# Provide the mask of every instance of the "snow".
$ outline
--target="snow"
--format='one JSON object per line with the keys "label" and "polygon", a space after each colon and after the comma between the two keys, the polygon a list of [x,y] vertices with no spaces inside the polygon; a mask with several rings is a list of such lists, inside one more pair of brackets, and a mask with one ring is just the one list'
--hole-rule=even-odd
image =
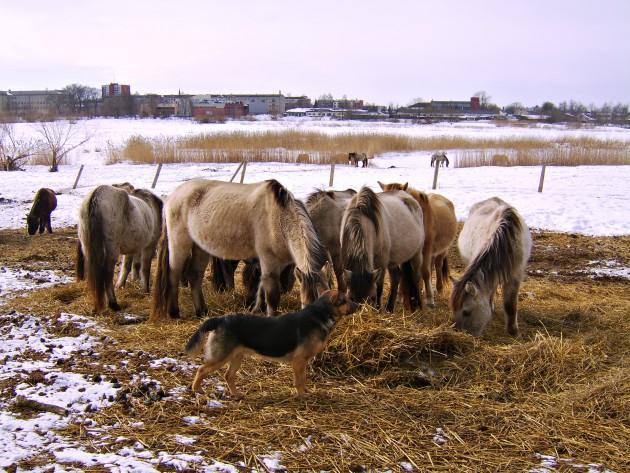
{"label": "snow", "polygon": [[42,288],[59,284],[70,282],[71,278],[50,270],[39,270],[35,271],[20,269],[16,269],[5,267],[0,267],[0,300],[5,297],[31,289],[38,288]]}

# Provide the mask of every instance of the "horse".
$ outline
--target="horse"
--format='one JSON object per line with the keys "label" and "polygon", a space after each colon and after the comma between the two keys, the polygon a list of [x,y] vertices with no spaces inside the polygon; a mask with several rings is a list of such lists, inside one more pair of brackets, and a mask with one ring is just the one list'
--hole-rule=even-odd
{"label": "horse", "polygon": [[431,167],[433,167],[435,163],[438,167],[440,166],[444,166],[448,167],[449,165],[449,161],[444,151],[440,151],[442,152],[437,152],[432,155],[431,158]]}
{"label": "horse", "polygon": [[101,185],[90,192],[82,202],[79,212],[76,276],[80,280],[86,278],[88,290],[92,297],[95,312],[101,311],[106,303],[111,310],[120,310],[115,296],[113,284],[114,269],[120,254],[125,255],[116,287],[124,286],[132,261],[140,263],[140,279],[145,292],[149,293],[150,266],[162,228],[162,200],[147,189],[135,189],[130,192],[113,186]]}
{"label": "horse", "polygon": [[328,259],[332,264],[337,283],[337,287],[340,292],[346,292],[346,286],[343,274],[341,255],[340,231],[343,214],[348,203],[357,192],[352,189],[348,189],[343,191],[332,191],[318,190],[310,194],[306,199],[305,204],[321,242],[325,247],[328,253]]}
{"label": "horse", "polygon": [[37,192],[32,206],[30,212],[26,215],[28,235],[34,235],[38,229],[41,235],[45,229],[52,234],[51,217],[51,213],[57,206],[57,199],[54,191],[48,188],[40,188]]}
{"label": "horse", "polygon": [[358,153],[356,152],[352,152],[348,153],[348,165],[358,167]]}
{"label": "horse", "polygon": [[178,285],[185,260],[191,256],[188,272],[196,315],[208,312],[201,289],[202,277],[211,255],[224,259],[236,260],[258,258],[260,262],[261,274],[254,311],[260,310],[265,299],[268,316],[276,313],[280,298],[279,275],[285,267],[295,262],[303,277],[301,300],[303,307],[317,298],[316,287],[321,278],[320,270],[325,260],[325,251],[319,240],[305,206],[277,181],[272,180],[251,184],[241,184],[209,180],[197,179],[183,183],[174,190],[165,203],[165,224],[159,246],[155,289],[153,294],[150,321],[158,321],[168,315],[172,318],[179,318]]}
{"label": "horse", "polygon": [[475,336],[480,336],[491,318],[493,311],[493,299],[498,285],[502,285],[506,331],[513,336],[518,336],[517,305],[519,287],[525,276],[525,269],[532,249],[532,239],[529,229],[516,209],[496,196],[473,205],[458,239],[459,251],[467,266],[461,278],[455,281],[450,301],[456,328],[470,333]]}
{"label": "horse", "polygon": [[397,191],[377,194],[367,187],[362,187],[347,205],[342,218],[341,231],[341,250],[347,294],[351,300],[358,302],[369,300],[374,302],[375,307],[380,308],[385,269],[389,271],[391,282],[391,288],[386,307],[387,311],[393,311],[399,282],[402,274],[403,292],[406,308],[413,310],[422,306],[418,287],[425,233],[422,223],[422,208],[407,192]]}
{"label": "horse", "polygon": [[383,191],[399,190],[408,192],[421,205],[425,235],[425,241],[423,249],[423,257],[422,274],[429,307],[434,305],[433,291],[431,285],[431,274],[434,267],[436,274],[436,288],[438,293],[442,293],[445,285],[449,280],[449,270],[447,254],[457,235],[457,222],[453,203],[445,197],[439,194],[427,194],[419,190],[408,187],[408,183],[393,183],[385,184],[377,181]]}
{"label": "horse", "polygon": [[366,153],[361,153],[359,156],[362,164],[362,168],[364,168],[368,167],[368,159]]}

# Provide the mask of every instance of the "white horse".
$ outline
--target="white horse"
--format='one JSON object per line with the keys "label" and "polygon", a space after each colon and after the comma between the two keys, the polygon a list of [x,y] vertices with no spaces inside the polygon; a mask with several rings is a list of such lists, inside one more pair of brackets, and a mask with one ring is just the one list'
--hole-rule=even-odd
{"label": "white horse", "polygon": [[525,268],[531,253],[532,241],[530,232],[523,219],[513,207],[496,197],[474,204],[458,239],[459,251],[467,266],[463,275],[454,285],[450,301],[456,327],[479,337],[492,317],[494,295],[499,284],[502,286],[506,328],[509,334],[514,336],[518,335],[517,302],[520,285],[525,277]]}
{"label": "white horse", "polygon": [[106,301],[111,310],[120,310],[115,296],[113,284],[114,269],[120,254],[125,255],[117,286],[124,285],[133,260],[139,264],[140,278],[145,292],[149,292],[150,266],[161,233],[162,221],[162,200],[146,189],[135,189],[130,191],[107,185],[101,185],[88,194],[80,207],[78,229],[79,241],[77,247],[77,279],[86,277],[88,289],[92,296],[96,313],[103,309]]}

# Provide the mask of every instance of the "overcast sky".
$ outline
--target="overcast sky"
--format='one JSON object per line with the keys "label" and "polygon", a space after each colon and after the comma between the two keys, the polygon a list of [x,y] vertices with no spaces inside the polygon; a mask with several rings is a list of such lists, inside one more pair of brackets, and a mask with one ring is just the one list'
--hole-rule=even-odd
{"label": "overcast sky", "polygon": [[465,100],[482,89],[500,106],[516,102],[530,105],[574,99],[585,104],[630,103],[630,0],[488,0],[382,1],[360,0],[275,1],[113,0],[0,0],[0,90],[55,89],[75,82],[96,87],[112,81],[131,85],[132,93],[278,93],[318,97],[323,94],[361,98],[371,103],[404,105],[419,97],[425,100]]}

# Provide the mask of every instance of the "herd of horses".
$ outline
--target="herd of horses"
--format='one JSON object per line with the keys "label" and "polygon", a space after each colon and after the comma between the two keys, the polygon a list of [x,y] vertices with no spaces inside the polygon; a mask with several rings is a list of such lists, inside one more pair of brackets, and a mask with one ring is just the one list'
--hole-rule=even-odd
{"label": "herd of horses", "polygon": [[131,184],[99,185],[87,195],[79,210],[76,277],[86,280],[96,313],[107,307],[119,310],[114,288],[114,270],[119,257],[123,256],[116,287],[124,286],[130,272],[148,294],[152,257],[158,253],[149,321],[156,322],[180,316],[178,297],[180,285],[190,285],[195,313],[200,316],[208,312],[201,287],[207,266],[211,263],[213,286],[219,290],[233,290],[235,269],[244,260],[243,281],[253,311],[276,315],[282,293],[292,289],[295,279],[299,282],[302,307],[314,302],[321,293],[333,285],[333,272],[337,289],[357,303],[369,303],[380,310],[386,272],[391,286],[384,309],[393,311],[397,302],[399,285],[404,308],[414,310],[435,304],[431,272],[436,274],[436,289],[440,294],[453,281],[450,303],[455,327],[480,336],[494,312],[493,299],[498,286],[502,286],[506,330],[514,336],[518,333],[517,298],[532,244],[529,230],[518,211],[497,197],[474,204],[458,238],[459,251],[467,266],[459,281],[450,277],[447,253],[457,236],[457,223],[452,202],[440,194],[428,194],[404,184],[378,182],[383,192],[376,192],[365,186],[357,190],[317,190],[302,202],[276,180],[245,184],[197,179],[180,184],[164,201],[147,189],[135,189]]}

